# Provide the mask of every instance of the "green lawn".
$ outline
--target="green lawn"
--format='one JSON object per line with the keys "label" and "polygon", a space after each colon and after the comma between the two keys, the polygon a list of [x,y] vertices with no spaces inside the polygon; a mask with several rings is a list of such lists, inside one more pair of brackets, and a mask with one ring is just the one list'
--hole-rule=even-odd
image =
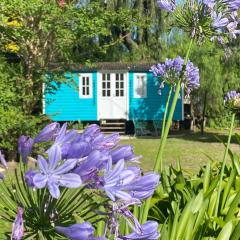
{"label": "green lawn", "polygon": [[[222,160],[224,152],[224,145],[216,138],[221,138],[225,143],[227,140],[227,131],[216,132],[208,130],[204,135],[197,133],[186,132],[180,133],[175,133],[169,136],[169,137],[164,155],[164,161],[165,165],[174,164],[178,158],[181,160],[182,166],[186,173],[190,173],[195,172],[203,165],[209,160],[208,156],[215,160],[220,161]],[[160,140],[154,137],[141,137],[135,138],[125,139],[120,142],[123,144],[128,144],[133,145],[135,149],[135,153],[144,156],[141,160],[141,165],[144,170],[151,170],[153,166],[156,156]],[[231,148],[235,151],[240,152],[240,147],[236,143],[236,141],[233,137]]]}

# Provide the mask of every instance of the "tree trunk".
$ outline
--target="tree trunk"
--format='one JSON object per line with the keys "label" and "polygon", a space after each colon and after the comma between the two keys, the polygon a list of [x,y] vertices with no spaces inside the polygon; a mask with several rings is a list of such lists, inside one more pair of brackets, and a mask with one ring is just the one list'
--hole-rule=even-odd
{"label": "tree trunk", "polygon": [[204,134],[205,120],[206,109],[207,99],[207,92],[206,90],[204,96],[204,100],[203,105],[204,103],[203,108],[202,116],[201,127],[201,134]]}

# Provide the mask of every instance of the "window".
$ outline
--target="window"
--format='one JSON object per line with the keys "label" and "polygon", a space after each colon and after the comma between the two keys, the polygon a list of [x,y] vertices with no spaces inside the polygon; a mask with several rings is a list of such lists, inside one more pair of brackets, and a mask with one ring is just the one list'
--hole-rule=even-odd
{"label": "window", "polygon": [[116,73],[115,84],[115,96],[118,97],[124,97],[124,74],[122,73]]}
{"label": "window", "polygon": [[79,94],[80,98],[92,98],[92,75],[90,74],[80,74],[79,83],[79,91],[80,89]]}
{"label": "window", "polygon": [[146,98],[147,96],[147,74],[143,73],[136,73],[138,74],[134,74],[134,98]]}
{"label": "window", "polygon": [[110,73],[103,73],[102,76],[102,97],[110,97],[111,95],[111,84],[110,77]]}

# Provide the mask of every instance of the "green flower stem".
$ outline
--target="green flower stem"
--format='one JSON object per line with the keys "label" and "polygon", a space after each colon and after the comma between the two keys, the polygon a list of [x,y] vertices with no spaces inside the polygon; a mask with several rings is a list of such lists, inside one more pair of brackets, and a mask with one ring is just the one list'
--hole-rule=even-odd
{"label": "green flower stem", "polygon": [[224,172],[226,164],[228,151],[229,151],[231,141],[233,130],[235,118],[235,113],[232,114],[231,124],[229,132],[228,140],[227,145],[225,149],[222,165],[221,170],[219,182],[219,184],[217,196],[215,207],[214,217],[215,216],[216,218],[218,214],[220,198],[222,185]]}
{"label": "green flower stem", "polygon": [[172,90],[173,88],[171,84],[170,88],[167,101],[166,104],[164,115],[163,120],[162,127],[161,136],[161,140],[163,137],[166,123],[166,119],[168,112],[169,104],[171,97],[172,93]]}
{"label": "green flower stem", "polygon": [[[160,172],[161,174],[163,163],[163,154],[167,140],[173,117],[177,102],[179,94],[180,94],[182,79],[185,72],[186,66],[188,62],[194,39],[195,38],[192,38],[189,44],[188,50],[185,57],[182,72],[180,78],[180,79],[177,83],[176,87],[175,92],[170,110],[166,124],[160,144],[157,156],[153,170],[156,172]],[[145,203],[144,206],[143,213],[140,220],[141,223],[145,223],[147,221],[148,213],[150,208],[151,198],[148,198]]]}
{"label": "green flower stem", "polygon": [[[101,220],[101,222],[100,220],[97,224],[97,236],[100,237],[104,234],[105,222]],[[101,206],[100,205],[99,210],[104,212],[105,210],[103,206]]]}

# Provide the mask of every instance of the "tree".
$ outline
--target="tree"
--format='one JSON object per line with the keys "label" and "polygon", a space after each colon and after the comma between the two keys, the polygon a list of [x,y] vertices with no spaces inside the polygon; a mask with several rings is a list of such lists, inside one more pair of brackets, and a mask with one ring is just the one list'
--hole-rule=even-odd
{"label": "tree", "polygon": [[[20,59],[21,73],[26,85],[23,90],[25,95],[23,102],[24,111],[29,114],[34,112],[41,97],[42,83],[47,80],[44,76],[48,70],[49,62],[69,62],[79,58],[74,56],[76,53],[76,46],[82,46],[81,51],[89,53],[91,49],[105,50],[112,43],[110,27],[118,25],[126,31],[132,27],[132,19],[126,16],[131,16],[128,10],[124,9],[118,12],[108,11],[102,6],[95,2],[79,7],[74,0],[61,4],[54,0],[31,0],[27,1],[21,0],[12,0],[14,1],[2,0],[0,6],[0,29],[1,47],[2,51],[6,51],[6,47],[16,45],[15,52]],[[104,45],[99,44],[98,38],[105,37],[111,38],[109,43]],[[86,57],[81,59],[82,63],[87,60],[87,54],[81,54]]]}
{"label": "tree", "polygon": [[[46,76],[50,69],[50,62],[60,62],[64,66],[76,60],[83,62],[96,60],[96,56],[98,56],[105,53],[109,47],[123,40],[125,36],[112,37],[111,27],[118,26],[125,31],[129,31],[139,21],[133,20],[134,15],[130,14],[131,9],[122,8],[118,11],[111,11],[97,1],[87,4],[79,5],[77,1],[66,1],[46,0],[14,0],[10,1],[6,0],[2,0],[0,4],[0,50],[3,56],[15,55],[15,64],[6,65],[2,59],[0,79],[1,83],[1,92],[0,119],[1,117],[0,135],[1,147],[7,150],[12,150],[16,145],[18,135],[31,131],[36,127],[36,123],[40,123],[39,115],[41,112],[42,88],[43,84],[51,91],[52,76],[55,81],[61,82],[64,78],[58,77],[62,74],[53,73]],[[107,41],[102,41],[102,39],[107,39]]]}

